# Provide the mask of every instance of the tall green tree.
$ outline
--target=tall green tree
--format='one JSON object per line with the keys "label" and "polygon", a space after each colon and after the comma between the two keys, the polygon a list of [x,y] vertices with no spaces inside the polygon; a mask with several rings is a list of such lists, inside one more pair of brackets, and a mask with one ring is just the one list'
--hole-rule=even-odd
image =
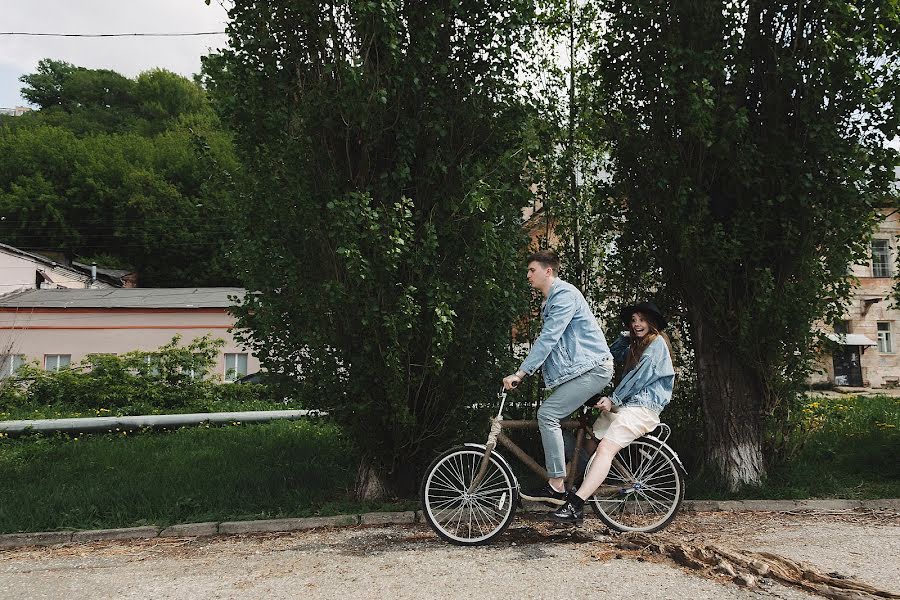
{"label": "tall green tree", "polygon": [[897,154],[884,144],[897,133],[900,35],[896,0],[863,3],[838,0],[780,3],[761,0],[668,2],[659,0],[601,1],[607,20],[606,32],[596,51],[595,106],[604,107],[619,193],[627,205],[622,236],[636,245],[618,244],[624,255],[653,257],[646,264],[659,266],[659,283],[685,307],[703,407],[708,460],[729,488],[758,483],[766,472],[766,425],[779,417],[809,369],[815,322],[837,318],[851,289],[846,266],[864,257],[878,206],[891,199]]}
{"label": "tall green tree", "polygon": [[130,79],[112,71],[86,69],[50,59],[41,61],[36,73],[23,76],[23,95],[41,109],[19,117],[0,118],[0,242],[28,249],[62,250],[83,261],[97,260],[101,265],[137,269],[142,286],[228,285],[236,283],[226,256],[232,247],[233,192],[217,174],[238,171],[229,133],[222,126],[200,84],[157,68]]}
{"label": "tall green tree", "polygon": [[364,450],[358,493],[374,493],[379,485],[406,492],[416,483],[415,473],[435,448],[446,447],[468,419],[468,408],[492,400],[509,354],[510,323],[527,309],[521,258],[526,241],[520,227],[520,208],[531,201],[524,168],[531,149],[524,133],[533,114],[516,76],[532,48],[533,7],[527,0],[389,2],[373,1],[268,2],[237,0],[230,11],[229,49],[206,60],[206,85],[233,129],[248,179],[241,181],[245,238],[237,245],[241,275],[250,291],[238,321],[267,368],[297,377],[318,392],[319,404],[345,426]]}

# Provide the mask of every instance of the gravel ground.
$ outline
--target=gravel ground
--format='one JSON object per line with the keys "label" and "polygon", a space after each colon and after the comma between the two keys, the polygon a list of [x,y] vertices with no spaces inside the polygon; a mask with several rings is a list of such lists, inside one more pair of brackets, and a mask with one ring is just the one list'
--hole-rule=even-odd
{"label": "gravel ground", "polygon": [[[599,522],[589,518],[581,529],[550,527],[538,516],[519,517],[497,543],[487,547],[463,548],[442,543],[425,525],[358,527],[277,534],[91,543],[0,551],[0,599],[63,598],[67,600],[113,598],[343,598],[435,599],[609,597],[638,596],[648,599],[683,599],[814,598],[805,592],[763,580],[760,589],[745,589],[724,580],[703,576],[652,554],[617,550]],[[713,543],[740,549],[769,551],[893,591],[900,591],[900,519],[896,514],[852,513],[836,515],[810,515],[766,513],[700,513],[682,515],[665,534],[690,543]]]}

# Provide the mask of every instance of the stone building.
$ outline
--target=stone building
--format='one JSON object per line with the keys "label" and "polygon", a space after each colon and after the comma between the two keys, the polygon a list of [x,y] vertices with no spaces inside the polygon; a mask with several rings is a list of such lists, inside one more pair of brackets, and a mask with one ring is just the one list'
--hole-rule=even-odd
{"label": "stone building", "polygon": [[811,379],[812,383],[827,382],[837,385],[856,387],[894,387],[900,382],[900,359],[897,352],[898,339],[896,334],[900,333],[900,311],[891,296],[895,281],[900,217],[895,210],[882,210],[885,217],[874,234],[870,250],[869,260],[865,263],[852,266],[848,271],[860,281],[842,321],[833,332],[826,335],[835,343],[820,359],[820,371]]}

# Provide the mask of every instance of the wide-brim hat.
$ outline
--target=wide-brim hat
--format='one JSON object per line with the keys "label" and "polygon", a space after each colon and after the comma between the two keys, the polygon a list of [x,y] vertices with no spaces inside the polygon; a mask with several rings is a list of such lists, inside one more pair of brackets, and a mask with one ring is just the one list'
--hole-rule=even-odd
{"label": "wide-brim hat", "polygon": [[666,319],[656,305],[651,302],[643,302],[635,305],[627,306],[620,311],[620,316],[623,323],[627,328],[630,324],[631,318],[634,313],[639,312],[647,316],[654,321],[658,330],[664,329],[668,324]]}

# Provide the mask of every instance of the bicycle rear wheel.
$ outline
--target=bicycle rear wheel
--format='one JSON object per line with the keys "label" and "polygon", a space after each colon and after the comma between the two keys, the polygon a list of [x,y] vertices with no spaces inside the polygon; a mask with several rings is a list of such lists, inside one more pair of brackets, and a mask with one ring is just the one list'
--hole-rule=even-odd
{"label": "bicycle rear wheel", "polygon": [[681,470],[670,450],[652,438],[643,437],[636,440],[616,454],[621,467],[614,462],[603,486],[616,486],[619,490],[611,495],[594,495],[589,502],[597,515],[608,527],[618,531],[633,531],[649,533],[661,530],[674,519],[681,505],[685,490]]}
{"label": "bicycle rear wheel", "polygon": [[517,490],[512,473],[493,453],[489,459],[486,472],[480,484],[469,492],[469,487],[477,474],[484,454],[482,449],[462,446],[450,449],[438,457],[427,470],[421,489],[423,512],[428,523],[442,539],[458,545],[473,545],[486,544],[502,533],[513,519]]}

